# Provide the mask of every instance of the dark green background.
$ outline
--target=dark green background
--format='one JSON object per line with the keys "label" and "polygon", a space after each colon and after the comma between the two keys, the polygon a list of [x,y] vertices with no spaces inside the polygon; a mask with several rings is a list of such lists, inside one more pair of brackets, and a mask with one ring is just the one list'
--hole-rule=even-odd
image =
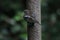
{"label": "dark green background", "polygon": [[41,11],[42,12],[41,15],[42,13],[41,18],[42,22],[41,20],[42,24],[42,40],[60,40],[60,0],[42,0],[41,3]]}
{"label": "dark green background", "polygon": [[[12,19],[14,19],[14,21],[16,21],[16,24],[14,26],[12,26],[12,29],[11,30],[13,33],[16,33],[19,29],[21,33],[19,35],[20,40],[27,40],[27,24],[26,21],[24,20],[23,15],[24,15],[24,11],[26,9],[25,0],[0,0],[0,6],[2,6],[4,10],[5,9],[6,10],[8,9],[9,10],[8,8],[11,8],[16,11],[15,12],[16,13],[15,16],[12,17]],[[0,37],[0,40],[3,40],[6,36],[3,35],[8,33],[3,28],[1,29],[0,30],[4,30],[0,32],[0,35],[1,37]],[[4,14],[2,16],[0,16],[0,21],[3,20],[6,17],[6,15]],[[8,40],[13,40],[13,38],[10,37],[10,39],[8,39]],[[17,24],[17,22],[19,23]],[[2,26],[0,26],[1,28]],[[1,12],[0,15],[1,15]],[[8,17],[8,16],[7,16]],[[12,23],[13,23],[13,22]],[[13,25],[13,24],[12,24]],[[7,40],[7,39],[6,40]]]}

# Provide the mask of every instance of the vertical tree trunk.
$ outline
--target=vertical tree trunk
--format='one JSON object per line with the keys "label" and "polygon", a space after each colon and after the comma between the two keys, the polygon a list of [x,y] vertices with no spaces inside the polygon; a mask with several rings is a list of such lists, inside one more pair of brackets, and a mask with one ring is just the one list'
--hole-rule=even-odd
{"label": "vertical tree trunk", "polygon": [[[41,12],[40,7],[40,0],[27,0],[27,9],[32,10],[31,13],[33,14],[34,12],[35,16],[35,19],[40,22],[38,23],[41,23],[41,15],[40,10]],[[28,40],[41,40],[41,25],[40,25],[36,23],[35,22],[35,26],[33,27],[28,27]]]}

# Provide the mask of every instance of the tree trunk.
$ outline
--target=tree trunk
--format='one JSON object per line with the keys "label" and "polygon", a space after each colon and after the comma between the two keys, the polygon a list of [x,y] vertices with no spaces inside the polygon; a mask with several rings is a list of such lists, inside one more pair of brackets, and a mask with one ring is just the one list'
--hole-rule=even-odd
{"label": "tree trunk", "polygon": [[[35,15],[35,19],[40,23],[41,23],[41,15],[40,10],[41,12],[40,7],[40,0],[27,0],[26,4],[27,2],[27,9],[32,10],[31,13],[34,15]],[[37,23],[35,23],[34,27],[28,27],[28,40],[41,40],[41,25],[40,25]],[[33,13],[34,13],[35,14],[33,14]]]}

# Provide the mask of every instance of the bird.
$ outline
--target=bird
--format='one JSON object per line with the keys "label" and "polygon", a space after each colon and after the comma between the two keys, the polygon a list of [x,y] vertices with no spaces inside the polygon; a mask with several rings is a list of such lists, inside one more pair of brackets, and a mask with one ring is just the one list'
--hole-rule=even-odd
{"label": "bird", "polygon": [[32,11],[26,10],[24,10],[24,20],[27,21],[28,25],[30,26],[34,26],[35,23],[39,23],[37,24],[41,25],[34,17],[31,12]]}

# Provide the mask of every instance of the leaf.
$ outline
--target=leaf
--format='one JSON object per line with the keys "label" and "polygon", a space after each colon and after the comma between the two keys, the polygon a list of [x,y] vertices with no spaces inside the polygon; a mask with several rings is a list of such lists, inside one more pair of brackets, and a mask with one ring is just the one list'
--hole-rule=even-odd
{"label": "leaf", "polygon": [[13,18],[17,21],[23,20],[23,17],[24,13],[19,11],[20,12],[17,12],[16,16]]}

